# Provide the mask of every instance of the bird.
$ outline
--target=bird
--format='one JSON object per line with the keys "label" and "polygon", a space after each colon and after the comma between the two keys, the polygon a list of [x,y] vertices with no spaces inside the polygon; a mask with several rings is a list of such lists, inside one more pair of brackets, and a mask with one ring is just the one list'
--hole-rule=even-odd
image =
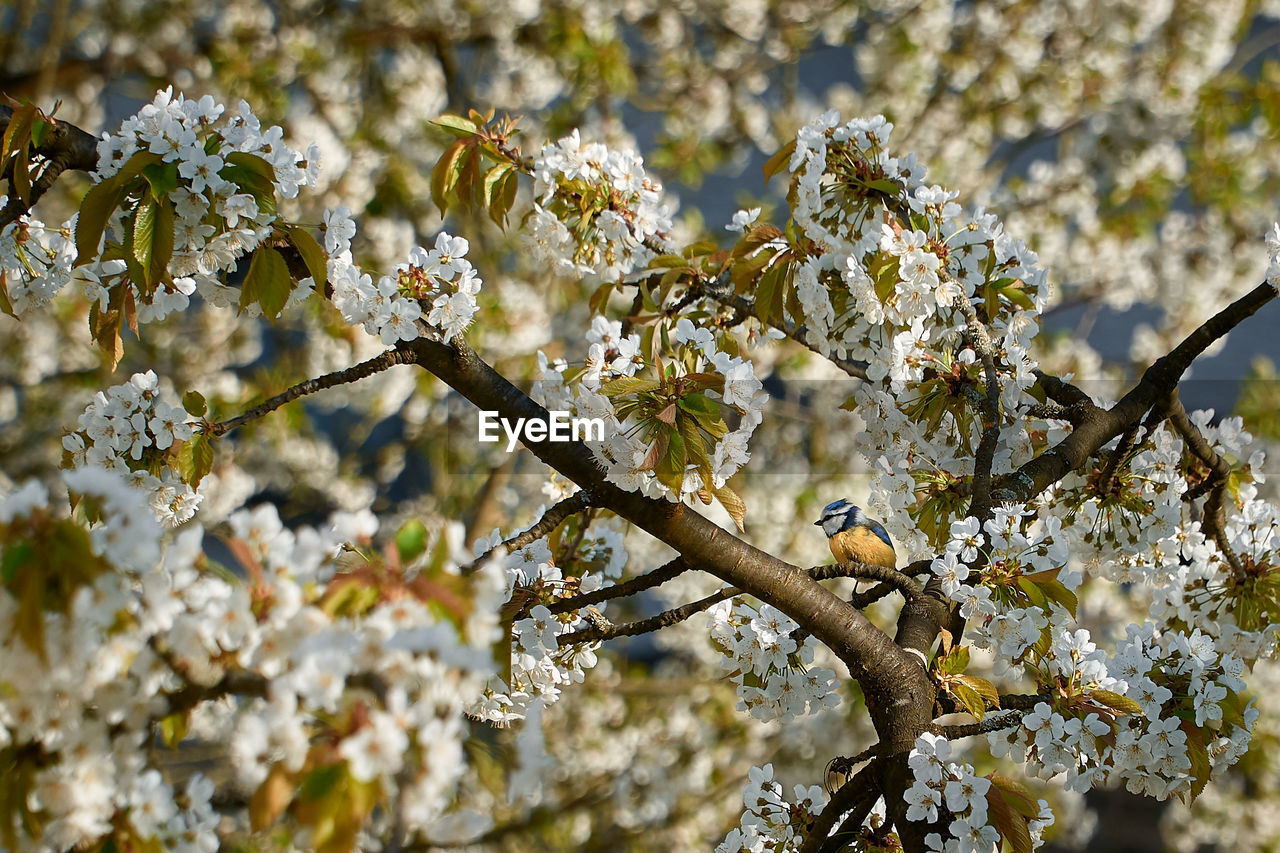
{"label": "bird", "polygon": [[892,542],[883,525],[865,515],[859,507],[844,499],[827,504],[815,525],[821,526],[828,537],[828,543],[833,555],[839,562],[854,561],[892,569],[896,567],[897,558]]}

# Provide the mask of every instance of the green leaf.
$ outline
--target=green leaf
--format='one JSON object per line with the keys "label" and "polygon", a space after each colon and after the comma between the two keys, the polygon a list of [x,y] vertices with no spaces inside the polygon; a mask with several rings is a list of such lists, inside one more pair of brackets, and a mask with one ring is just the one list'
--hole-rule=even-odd
{"label": "green leaf", "polygon": [[957,681],[948,685],[948,690],[965,709],[969,713],[981,722],[985,715],[985,703],[981,695],[967,685]]}
{"label": "green leaf", "polygon": [[17,151],[12,162],[12,186],[15,194],[25,206],[30,204],[30,193],[31,189],[29,145],[23,145]]}
{"label": "green leaf", "polygon": [[146,166],[142,171],[143,176],[150,186],[152,195],[157,199],[167,198],[178,185],[178,167],[176,162],[161,162]]}
{"label": "green leaf", "polygon": [[[230,160],[218,173],[220,177],[237,185],[240,191],[252,195],[260,211],[272,215],[277,213],[274,182],[257,170]],[[255,156],[253,160],[262,160]]]}
{"label": "green leaf", "polygon": [[450,114],[444,114],[429,123],[440,128],[453,135],[464,138],[475,136],[478,130],[476,123],[466,118]]}
{"label": "green leaf", "polygon": [[938,672],[945,675],[956,675],[965,671],[970,662],[970,650],[968,646],[958,646],[937,661],[936,667]]}
{"label": "green leaf", "polygon": [[700,419],[708,417],[720,420],[721,414],[720,405],[703,394],[695,392],[684,395],[677,402],[679,408]]}
{"label": "green leaf", "polygon": [[135,211],[132,231],[131,250],[132,256],[142,274],[142,281],[137,283],[144,286],[144,292],[148,292],[154,281],[152,274],[152,261],[154,237],[159,203],[148,193]]}
{"label": "green leaf", "polygon": [[194,390],[186,392],[183,396],[182,401],[184,409],[191,415],[195,417],[202,417],[206,415],[208,411],[208,407],[207,402],[203,395]]}
{"label": "green leaf", "polygon": [[1205,788],[1210,778],[1211,770],[1210,761],[1202,732],[1192,721],[1182,720],[1181,727],[1186,734],[1187,753],[1191,761],[1192,786],[1188,804],[1192,803],[1198,798]]}
{"label": "green leaf", "polygon": [[7,290],[6,274],[5,270],[0,269],[0,312],[17,319],[17,317]]}
{"label": "green leaf", "polygon": [[182,476],[183,481],[189,484],[193,489],[197,487],[202,479],[212,470],[214,455],[210,438],[204,433],[197,433],[184,443],[178,455],[179,470]]}
{"label": "green leaf", "polygon": [[7,127],[3,136],[3,144],[0,148],[0,167],[4,164],[10,155],[16,153],[30,142],[32,128],[37,112],[37,107],[30,103],[21,106],[13,110]]}
{"label": "green leaf", "polygon": [[176,748],[181,741],[185,738],[189,729],[189,716],[187,712],[169,714],[160,721],[160,731],[163,743],[172,748]]}
{"label": "green leaf", "polygon": [[81,203],[75,231],[75,240],[77,252],[76,266],[86,264],[95,258],[107,222],[119,203],[122,195],[120,182],[114,177],[92,186],[85,195]]}
{"label": "green leaf", "polygon": [[886,179],[879,179],[866,182],[865,187],[869,190],[877,191],[892,196],[897,196],[902,193],[902,188],[897,184],[890,180]]}
{"label": "green leaf", "polygon": [[1004,841],[1008,842],[1008,849],[1014,853],[1031,853],[1033,848],[1026,817],[1021,813],[1016,804],[1009,799],[1006,791],[993,779],[993,783],[986,793],[989,820]]}
{"label": "green leaf", "polygon": [[157,202],[151,254],[150,275],[152,282],[169,281],[168,265],[172,257],[175,241],[175,211],[172,203],[167,198]]}
{"label": "green leaf", "polygon": [[275,178],[275,171],[273,166],[265,159],[257,155],[246,152],[231,152],[224,157],[224,163],[232,164],[250,173],[254,174],[273,185]]}
{"label": "green leaf", "polygon": [[770,325],[780,323],[782,319],[785,294],[785,281],[788,264],[780,260],[769,268],[761,278],[757,286],[755,301],[756,314],[763,323]]}
{"label": "green leaf", "polygon": [[142,173],[149,166],[162,162],[162,157],[147,150],[141,150],[134,153],[113,178],[119,182],[121,187],[125,187]]}
{"label": "green leaf", "polygon": [[697,464],[704,488],[710,488],[712,480],[711,466],[705,442],[694,419],[687,417],[679,417],[678,422],[678,428],[685,445],[687,464]]}
{"label": "green leaf", "polygon": [[663,254],[655,257],[649,263],[649,268],[685,269],[689,267],[689,263],[688,259],[676,254]]}
{"label": "green leaf", "polygon": [[610,398],[627,394],[645,393],[657,390],[662,386],[658,380],[653,380],[634,377],[620,377],[606,383],[600,387],[599,393]]}
{"label": "green leaf", "polygon": [[1063,606],[1074,618],[1077,612],[1078,600],[1075,594],[1063,585],[1059,580],[1038,581],[1037,585],[1043,591],[1047,598]]}
{"label": "green leaf", "polygon": [[654,473],[660,481],[678,495],[683,482],[686,463],[685,443],[682,437],[676,431],[669,431],[669,439],[666,453],[659,459]]}
{"label": "green leaf", "polygon": [[299,226],[291,225],[284,227],[290,241],[301,256],[315,284],[316,291],[323,293],[327,284],[327,255],[316,239],[305,229]]}
{"label": "green leaf", "polygon": [[509,163],[499,163],[486,172],[483,178],[483,200],[492,220],[501,227],[503,223],[503,217],[495,213],[500,196],[502,183],[509,174],[514,171],[514,166]]}
{"label": "green leaf", "polygon": [[268,320],[274,322],[286,304],[293,285],[286,261],[276,249],[260,245],[254,252],[247,275],[242,285],[240,305],[242,309],[255,302],[259,304]]}
{"label": "green leaf", "polygon": [[43,145],[49,133],[53,130],[54,124],[52,120],[48,120],[37,114],[32,122],[31,135],[31,143],[38,149]]}
{"label": "green leaf", "polygon": [[1092,691],[1089,695],[1091,700],[1097,703],[1121,712],[1125,714],[1142,715],[1142,709],[1140,704],[1132,699],[1112,691],[1099,689]]}
{"label": "green leaf", "polygon": [[980,677],[968,675],[961,675],[956,677],[956,682],[961,684],[981,696],[986,708],[999,708],[999,694],[994,684]]}
{"label": "green leaf", "polygon": [[415,518],[405,522],[396,534],[395,541],[402,563],[406,564],[410,563],[425,551],[427,546],[429,537],[427,529],[421,521]]}
{"label": "green leaf", "polygon": [[1027,597],[1032,605],[1043,610],[1048,610],[1047,603],[1048,600],[1039,585],[1024,577],[1017,578],[1017,586]]}
{"label": "green leaf", "polygon": [[788,166],[790,160],[796,149],[796,140],[792,139],[782,147],[766,161],[762,168],[765,184],[775,175]]}
{"label": "green leaf", "polygon": [[519,185],[519,173],[513,169],[504,177],[498,190],[497,197],[493,206],[490,211],[491,215],[500,226],[504,227],[508,215],[515,201]]}
{"label": "green leaf", "polygon": [[1035,306],[1032,297],[1019,287],[1012,286],[1003,289],[1001,293],[1013,303],[1022,308],[1028,310],[1033,310]]}
{"label": "green leaf", "polygon": [[595,290],[589,299],[588,306],[589,310],[593,317],[597,315],[603,316],[610,297],[614,291],[615,287],[615,283],[606,281]]}
{"label": "green leaf", "polygon": [[431,187],[432,199],[443,215],[447,212],[448,205],[447,200],[457,183],[462,167],[462,152],[468,147],[468,141],[464,139],[459,139],[448,148],[432,170]]}

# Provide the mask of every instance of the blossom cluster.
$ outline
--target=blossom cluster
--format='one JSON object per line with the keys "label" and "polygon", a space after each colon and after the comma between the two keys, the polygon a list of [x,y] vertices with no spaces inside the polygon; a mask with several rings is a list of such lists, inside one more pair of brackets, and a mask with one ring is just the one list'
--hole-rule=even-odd
{"label": "blossom cluster", "polygon": [[552,262],[556,271],[566,275],[591,274],[611,279],[643,268],[655,254],[648,244],[663,244],[672,226],[670,207],[662,202],[662,186],[646,174],[641,157],[633,150],[612,150],[600,143],[583,143],[577,130],[554,144],[545,144],[533,164],[535,204],[528,223],[531,245],[537,256]]}
{"label": "blossom cluster", "polygon": [[[269,234],[276,219],[276,197],[295,199],[301,187],[315,185],[318,173],[318,149],[313,145],[304,156],[284,144],[282,127],[265,127],[243,100],[234,114],[220,126],[216,124],[227,110],[208,95],[193,101],[169,88],[161,91],[135,115],[125,120],[115,133],[104,133],[98,144],[97,181],[106,181],[131,165],[136,155],[149,155],[154,165],[140,164],[131,174],[145,174],[155,201],[173,210],[173,247],[167,270],[172,281],[151,291],[130,280],[141,321],[161,320],[170,312],[187,308],[189,296],[197,290],[214,304],[231,306],[239,300],[238,290],[221,285],[218,274],[237,269],[237,260],[256,249]],[[86,296],[106,309],[117,278],[127,273],[123,263],[104,261],[86,269]],[[124,233],[123,219],[133,211],[122,205],[111,218],[117,233]]]}
{"label": "blossom cluster", "polygon": [[740,708],[761,721],[790,720],[802,715],[839,705],[835,673],[831,670],[813,665],[817,640],[808,635],[799,643],[793,635],[799,627],[795,622],[772,605],[762,604],[758,610],[744,602],[721,601],[708,611],[711,622],[710,636],[713,644],[722,654],[721,668],[729,672],[729,678],[736,686]]}
{"label": "blossom cluster", "polygon": [[376,283],[353,262],[350,246],[356,229],[349,210],[340,207],[325,214],[325,248],[328,253],[327,272],[333,287],[333,301],[348,324],[359,325],[388,345],[404,340],[415,340],[419,335],[418,322],[423,322],[446,342],[461,335],[470,324],[478,308],[476,299],[483,283],[465,256],[469,249],[468,240],[440,232],[432,249],[417,247],[410,252],[408,262],[397,265],[391,275],[381,276]]}
{"label": "blossom cluster", "polygon": [[[43,222],[25,214],[0,230],[0,296],[6,296],[13,314],[19,317],[49,302],[72,277],[72,266],[76,254],[69,227],[49,228]],[[4,209],[10,199],[0,194],[0,209]]]}
{"label": "blossom cluster", "polygon": [[[511,662],[509,675],[495,674],[484,689],[483,696],[468,708],[469,715],[502,726],[525,718],[536,701],[542,708],[559,700],[563,686],[582,682],[586,671],[596,666],[599,642],[559,645],[559,637],[591,624],[580,611],[554,615],[547,605],[558,599],[611,586],[620,576],[627,557],[620,532],[598,523],[585,533],[578,545],[572,577],[556,565],[545,537],[495,560],[505,569],[508,602],[526,602],[511,629]],[[478,540],[474,548],[479,556],[502,542],[501,532],[496,531],[489,537]]]}
{"label": "blossom cluster", "polygon": [[[202,529],[189,525],[160,551],[161,533],[143,494],[110,470],[86,468],[64,474],[68,490],[93,500],[98,509],[87,540],[100,563],[96,574],[75,582],[70,572],[49,583],[46,597],[17,596],[12,583],[0,590],[0,680],[27,685],[0,697],[0,743],[17,756],[12,778],[26,787],[17,807],[39,812],[42,820],[20,823],[53,850],[84,846],[117,832],[164,849],[199,851],[218,849],[220,817],[209,806],[213,784],[198,775],[182,790],[174,790],[148,762],[155,725],[170,716],[190,738],[229,743],[231,765],[242,784],[256,788],[275,773],[276,785],[297,786],[314,774],[333,774],[398,794],[408,831],[419,832],[441,816],[465,767],[463,706],[475,698],[492,670],[489,647],[498,634],[497,613],[504,586],[498,572],[485,566],[466,583],[473,607],[443,619],[423,601],[390,583],[360,604],[343,593],[361,578],[336,564],[343,542],[366,542],[377,526],[371,514],[336,514],[325,528],[285,529],[271,504],[232,515],[233,549],[252,582],[205,570]],[[33,482],[0,499],[0,555],[19,564],[34,552],[57,511],[47,491]],[[231,683],[258,684],[237,697]],[[63,533],[62,548],[72,547],[76,537]],[[320,741],[333,744],[332,752],[313,748]],[[40,624],[40,635],[16,626]],[[45,607],[33,624],[31,607]],[[40,571],[36,562],[18,574]]]}
{"label": "blossom cluster", "polygon": [[[993,853],[1001,846],[1001,835],[989,822],[988,797],[992,784],[990,778],[977,776],[969,763],[952,761],[952,744],[944,738],[926,732],[917,739],[907,760],[914,781],[904,794],[908,820],[937,821],[943,808],[951,817],[945,837],[940,833],[930,833],[926,838],[927,849],[951,853]],[[1046,800],[1040,800],[1038,817],[1027,822],[1033,850],[1043,844],[1043,830],[1054,821]]]}
{"label": "blossom cluster", "polygon": [[[1082,792],[1103,781],[1123,782],[1130,791],[1162,799],[1189,792],[1207,782],[1210,767],[1214,776],[1238,760],[1247,749],[1257,710],[1242,703],[1244,662],[1232,654],[1219,652],[1210,636],[1197,631],[1158,633],[1151,623],[1129,626],[1128,636],[1110,659],[1098,649],[1084,630],[1059,633],[1043,659],[1044,673],[1071,693],[1089,700],[1068,706],[1039,703],[1015,729],[988,735],[994,754],[1027,762],[1029,771],[1045,779],[1065,773],[1068,788]],[[1203,757],[1204,768],[1196,768],[1196,754]]]}
{"label": "blossom cluster", "polygon": [[[706,467],[695,462],[693,452],[686,451],[679,491],[662,481],[654,469],[656,439],[645,433],[646,422],[635,408],[619,419],[618,412],[621,395],[608,396],[608,384],[614,380],[640,377],[646,368],[659,369],[641,355],[639,335],[622,336],[621,323],[596,316],[586,336],[590,351],[583,370],[571,373],[566,362],[551,363],[539,352],[541,374],[532,392],[534,399],[548,408],[573,411],[578,417],[601,418],[605,425],[603,441],[586,442],[605,471],[606,479],[624,489],[674,501],[691,501],[701,491],[720,488],[751,459],[747,447],[750,437],[763,418],[763,408],[768,397],[749,360],[720,351],[711,332],[682,317],[671,332],[668,367],[677,366],[675,380],[692,376],[715,376],[717,391],[709,387],[701,392],[711,403],[741,415],[738,427],[733,430],[724,429],[706,453]],[[721,424],[719,415],[710,415]]]}
{"label": "blossom cluster", "polygon": [[[981,524],[975,517],[952,522],[944,552],[931,562],[931,571],[941,580],[942,592],[959,605],[962,614],[972,621],[975,645],[995,651],[998,672],[1020,660],[1041,638],[1050,625],[1064,624],[1071,614],[1064,603],[1048,594],[1031,597],[1039,588],[1074,590],[1082,581],[1080,573],[1068,567],[1069,550],[1059,517],[1034,518],[1034,513],[1011,505],[994,507],[992,517]],[[1043,586],[1035,581],[1049,581]]]}
{"label": "blossom cluster", "polygon": [[168,526],[175,526],[190,520],[202,499],[183,479],[174,462],[175,451],[194,434],[186,410],[163,401],[155,372],[133,374],[128,381],[98,392],[79,418],[80,430],[64,436],[62,443],[73,468],[100,467],[120,473],[148,495],[156,516]]}
{"label": "blossom cluster", "polygon": [[798,850],[812,821],[827,804],[827,794],[821,787],[796,785],[794,791],[794,802],[787,800],[781,784],[773,780],[774,769],[772,763],[750,769],[747,784],[743,792],[744,809],[739,826],[732,829],[716,848],[716,853],[744,853],[763,850],[786,851]]}

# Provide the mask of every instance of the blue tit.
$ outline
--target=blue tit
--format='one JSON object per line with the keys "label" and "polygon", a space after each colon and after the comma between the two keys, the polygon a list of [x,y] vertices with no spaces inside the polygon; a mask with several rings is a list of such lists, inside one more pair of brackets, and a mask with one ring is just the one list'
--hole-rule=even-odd
{"label": "blue tit", "polygon": [[820,518],[815,524],[822,527],[827,536],[832,554],[840,562],[853,561],[890,568],[896,568],[896,555],[889,535],[880,523],[867,517],[859,508],[844,498],[825,506]]}

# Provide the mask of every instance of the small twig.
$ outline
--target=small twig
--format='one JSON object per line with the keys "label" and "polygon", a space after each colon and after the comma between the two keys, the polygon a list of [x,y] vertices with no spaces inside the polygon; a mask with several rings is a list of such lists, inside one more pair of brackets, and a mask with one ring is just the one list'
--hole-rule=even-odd
{"label": "small twig", "polygon": [[1052,697],[1046,694],[1000,694],[998,697],[1000,709],[1032,710],[1038,704],[1051,701]]}
{"label": "small twig", "polygon": [[561,599],[548,606],[552,614],[566,613],[612,599],[630,596],[664,583],[691,569],[683,561],[683,557],[678,557],[649,572],[625,582],[568,598]]}
{"label": "small twig", "polygon": [[800,848],[800,853],[823,853],[844,848],[843,842],[829,843],[837,822],[848,813],[842,825],[851,825],[856,832],[880,797],[880,791],[874,781],[872,769],[877,764],[877,758],[873,760],[860,770],[835,792],[822,811],[816,818]]}
{"label": "small twig", "polygon": [[986,387],[985,399],[980,410],[983,426],[980,442],[975,455],[972,485],[973,493],[968,515],[983,520],[990,514],[992,503],[990,497],[993,464],[1000,431],[1000,387],[995,362],[995,348],[988,329],[979,319],[972,303],[965,297],[958,302],[967,322],[966,338],[983,364]]}
{"label": "small twig", "polygon": [[219,436],[261,417],[300,397],[343,384],[351,383],[383,371],[395,365],[411,363],[414,359],[413,351],[405,348],[396,347],[349,368],[299,383],[240,415],[226,421],[209,424],[206,428],[209,435]]}
{"label": "small twig", "polygon": [[1198,490],[1201,494],[1207,487],[1208,495],[1204,505],[1202,526],[1214,541],[1228,563],[1236,579],[1243,579],[1246,575],[1244,567],[1227,540],[1225,528],[1225,496],[1232,468],[1229,462],[1216,452],[1202,433],[1190,419],[1179,397],[1177,388],[1173,388],[1164,405],[1170,423],[1183,439],[1188,449],[1210,469],[1208,477]]}
{"label": "small twig", "polygon": [[947,726],[935,724],[930,729],[933,733],[951,740],[992,732],[1011,727],[1020,723],[1024,715],[1023,710],[1013,710],[1008,713],[987,715],[981,722],[967,724],[951,725]]}
{"label": "small twig", "polygon": [[581,490],[548,508],[534,525],[491,548],[460,569],[463,575],[474,573],[498,548],[504,548],[508,552],[518,550],[548,534],[567,518],[593,506],[590,492]]}
{"label": "small twig", "polygon": [[1115,449],[1102,474],[1098,487],[1101,494],[1105,495],[1109,494],[1120,466],[1135,444],[1140,424],[1136,421],[1126,429],[1122,435]]}
{"label": "small twig", "polygon": [[819,566],[809,569],[810,576],[817,580],[824,580],[840,577],[846,577],[880,581],[900,591],[910,600],[923,595],[924,589],[908,574],[892,568],[850,561],[848,562]]}
{"label": "small twig", "polygon": [[[863,609],[876,601],[892,592],[901,590],[898,585],[886,582],[882,582],[865,591],[852,595],[849,600],[850,604],[857,609]],[[930,566],[932,561],[928,559],[915,561],[903,569],[903,573],[913,578],[926,573],[931,573]]]}
{"label": "small twig", "polygon": [[562,635],[557,639],[561,647],[579,643],[598,642],[625,636],[633,636],[647,633],[682,622],[720,602],[743,593],[736,587],[727,587],[700,600],[662,612],[652,617],[627,623],[617,624],[610,623],[601,616],[596,620],[601,624]]}

